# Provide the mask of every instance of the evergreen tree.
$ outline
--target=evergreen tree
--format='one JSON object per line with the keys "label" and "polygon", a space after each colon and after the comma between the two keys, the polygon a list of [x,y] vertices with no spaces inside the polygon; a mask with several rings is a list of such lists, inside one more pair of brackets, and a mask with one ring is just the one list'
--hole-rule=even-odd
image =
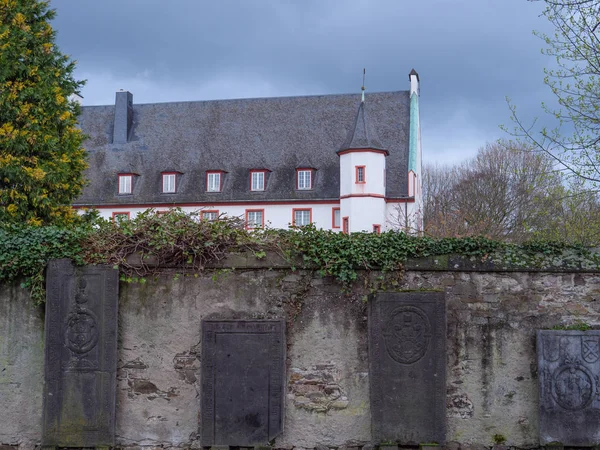
{"label": "evergreen tree", "polygon": [[73,78],[74,62],[60,52],[54,43],[55,33],[49,23],[56,13],[48,8],[48,2],[35,0],[0,0],[0,223],[26,223],[31,225],[54,224],[65,224],[73,221],[76,215],[70,205],[73,199],[79,195],[84,184],[83,172],[86,167],[85,151],[82,147],[83,136],[76,126],[76,120],[79,110],[78,103],[68,100],[71,95],[78,92],[83,83]]}

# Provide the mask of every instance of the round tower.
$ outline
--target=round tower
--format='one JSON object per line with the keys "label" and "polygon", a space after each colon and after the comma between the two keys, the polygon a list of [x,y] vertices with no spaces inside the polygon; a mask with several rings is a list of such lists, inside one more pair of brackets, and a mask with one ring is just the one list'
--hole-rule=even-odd
{"label": "round tower", "polygon": [[368,119],[367,109],[363,94],[354,123],[345,142],[337,152],[340,159],[340,206],[341,228],[343,232],[373,231],[380,232],[386,229],[385,175],[386,171],[386,158],[389,153],[381,144],[372,125]]}

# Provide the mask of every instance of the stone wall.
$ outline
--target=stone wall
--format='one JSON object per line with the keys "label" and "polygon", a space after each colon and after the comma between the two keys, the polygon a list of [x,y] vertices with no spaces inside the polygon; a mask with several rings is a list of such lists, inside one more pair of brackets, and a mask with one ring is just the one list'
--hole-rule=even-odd
{"label": "stone wall", "polygon": [[[200,276],[177,277],[167,271],[144,284],[120,284],[117,408],[117,441],[120,446],[198,447],[199,441],[201,319],[247,319],[284,318],[287,322],[287,387],[285,432],[273,442],[276,448],[361,446],[371,443],[367,334],[366,293],[359,289],[350,294],[341,293],[338,284],[305,271],[292,271],[283,267],[267,268],[268,263],[253,264],[233,270],[217,269]],[[398,290],[445,289],[448,321],[447,348],[447,440],[450,446],[492,445],[501,441],[516,447],[538,447],[538,404],[535,330],[582,321],[600,328],[600,273],[456,271],[408,268]],[[30,448],[40,443],[43,371],[43,313],[31,304],[24,290],[16,286],[0,286],[0,444]]]}

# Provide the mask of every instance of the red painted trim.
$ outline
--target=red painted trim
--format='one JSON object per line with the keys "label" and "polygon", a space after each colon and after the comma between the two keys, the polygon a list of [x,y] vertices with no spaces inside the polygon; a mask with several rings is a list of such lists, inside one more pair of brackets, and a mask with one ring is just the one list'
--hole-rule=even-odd
{"label": "red painted trim", "polygon": [[[250,171],[250,181],[249,179],[250,184],[249,189],[250,187],[250,191],[257,192],[264,192],[266,189],[267,169],[253,169],[251,170]],[[252,189],[252,177],[253,173],[263,173],[263,189],[259,190],[256,190]]]}
{"label": "red painted trim", "polygon": [[253,200],[247,201],[217,202],[176,203],[158,203],[122,204],[92,205],[73,205],[73,209],[101,209],[124,208],[157,208],[166,207],[170,208],[177,207],[206,207],[247,206],[280,205],[309,204],[328,204],[339,205],[339,200],[311,200],[293,199],[295,200],[275,201],[271,201],[267,200],[259,202]]}
{"label": "red painted trim", "polygon": [[119,215],[126,215],[128,220],[130,219],[130,212],[126,211],[122,212],[113,212],[112,215],[113,220],[115,220],[115,217]]}
{"label": "red painted trim", "polygon": [[340,200],[343,199],[357,197],[365,197],[380,198],[385,199],[385,196],[380,194],[372,194],[368,193],[362,194],[363,193],[359,193],[355,194],[350,194],[342,196],[340,196]]}
{"label": "red painted trim", "polygon": [[[178,176],[179,172],[163,172],[161,173],[162,177],[162,193],[177,193],[177,174]],[[172,192],[165,192],[164,189],[164,176],[167,175],[173,175],[175,176],[174,183],[174,191]]]}
{"label": "red painted trim", "polygon": [[[312,190],[314,185],[314,175],[315,169],[311,168],[297,168],[296,171],[296,190]],[[306,171],[310,172],[310,187],[308,188],[299,188],[299,172],[302,171]]]}
{"label": "red painted trim", "polygon": [[347,216],[342,218],[342,232],[346,234],[350,233],[349,232],[349,217]]}
{"label": "red painted trim", "polygon": [[[340,211],[342,210],[338,207],[334,207],[333,209],[332,207],[332,228],[337,229],[339,229],[341,225],[341,224],[337,226],[335,224],[335,210]],[[340,219],[341,221],[341,218]]]}
{"label": "red painted trim", "polygon": [[373,224],[373,232],[378,233],[376,234],[380,234],[381,232],[381,225],[379,224]]}
{"label": "red painted trim", "polygon": [[260,212],[262,213],[261,218],[262,216],[262,222],[261,227],[264,227],[264,223],[265,217],[264,209],[247,209],[245,210],[245,214],[246,226],[245,224],[246,229],[254,229],[248,226],[248,213],[251,212]]}
{"label": "red painted trim", "polygon": [[386,198],[386,203],[413,203],[415,202],[415,198],[413,197],[408,197],[406,198]]}
{"label": "red painted trim", "polygon": [[351,153],[362,152],[366,152],[382,154],[388,157],[389,153],[389,152],[385,150],[373,149],[348,149],[341,151],[337,152],[338,156],[339,156]]}
{"label": "red painted trim", "polygon": [[312,223],[312,208],[292,208],[292,225],[295,226],[295,212],[298,211],[309,211],[309,224]]}
{"label": "red painted trim", "polygon": [[218,217],[219,213],[219,210],[202,210],[200,211],[201,215],[201,218],[204,219],[204,213],[216,213],[217,217]]}
{"label": "red painted trim", "polygon": [[[211,171],[206,171],[206,187],[205,185],[206,192],[222,192],[223,185],[224,179],[224,171],[214,170],[209,170]],[[209,174],[220,174],[219,181],[219,191],[209,191],[208,188],[209,188],[208,179]]]}
{"label": "red painted trim", "polygon": [[[355,184],[366,184],[366,166],[362,165],[358,166],[355,166]],[[363,173],[363,180],[361,181],[359,181],[359,169],[362,169]]]}

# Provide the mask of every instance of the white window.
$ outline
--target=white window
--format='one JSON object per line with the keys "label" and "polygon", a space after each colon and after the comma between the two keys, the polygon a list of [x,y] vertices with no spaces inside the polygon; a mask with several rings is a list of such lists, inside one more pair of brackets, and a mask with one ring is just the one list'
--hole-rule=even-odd
{"label": "white window", "polygon": [[128,212],[116,212],[112,214],[112,216],[114,221],[117,222],[124,220],[129,220],[130,216],[130,213]]}
{"label": "white window", "polygon": [[251,180],[251,190],[254,191],[263,191],[265,187],[265,172],[260,171],[253,171],[255,172],[251,172],[252,177]]}
{"label": "white window", "polygon": [[132,175],[119,175],[119,180],[118,193],[121,194],[131,194],[132,192]]}
{"label": "white window", "polygon": [[206,220],[213,221],[218,219],[218,211],[203,211],[202,214],[202,219]]}
{"label": "white window", "polygon": [[341,219],[340,208],[333,208],[333,222],[332,227],[335,228],[340,228]]}
{"label": "white window", "polygon": [[175,193],[176,191],[176,174],[163,174],[163,193]]}
{"label": "white window", "polygon": [[296,209],[298,210],[294,210],[294,222],[293,222],[295,226],[302,226],[307,225],[311,223],[311,211],[310,209],[302,210]]}
{"label": "white window", "polygon": [[297,173],[297,185],[298,189],[305,190],[310,189],[312,188],[311,179],[312,171],[310,170],[298,170]]}
{"label": "white window", "polygon": [[221,173],[219,172],[208,172],[207,175],[207,191],[210,192],[220,192],[221,190]]}
{"label": "white window", "polygon": [[247,228],[251,229],[254,228],[258,228],[262,227],[264,223],[263,220],[263,210],[246,210],[246,218]]}

